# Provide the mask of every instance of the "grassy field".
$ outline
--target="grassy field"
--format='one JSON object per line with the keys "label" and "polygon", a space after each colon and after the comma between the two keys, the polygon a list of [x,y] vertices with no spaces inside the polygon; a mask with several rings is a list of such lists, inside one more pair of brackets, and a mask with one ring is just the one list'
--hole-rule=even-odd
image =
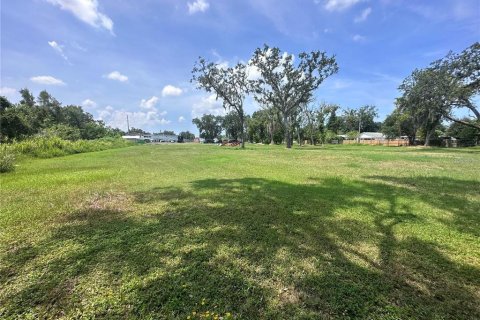
{"label": "grassy field", "polygon": [[280,146],[249,146],[244,150],[207,145],[146,145],[47,159],[22,160],[14,173],[1,174],[0,253],[0,319],[66,318],[219,319],[320,319],[336,318],[395,319],[480,319],[480,149],[428,149],[358,146],[305,147],[287,150]]}

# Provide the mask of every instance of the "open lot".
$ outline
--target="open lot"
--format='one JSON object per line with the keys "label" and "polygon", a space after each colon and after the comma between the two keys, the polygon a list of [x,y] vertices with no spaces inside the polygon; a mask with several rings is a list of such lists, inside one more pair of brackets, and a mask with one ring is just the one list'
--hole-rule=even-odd
{"label": "open lot", "polygon": [[0,253],[0,318],[111,318],[194,319],[200,318],[271,319],[365,318],[374,319],[480,319],[480,149],[427,149],[348,145],[286,149],[281,146],[248,145],[246,150],[208,145],[145,145],[48,159],[22,160],[14,173],[1,174]]}

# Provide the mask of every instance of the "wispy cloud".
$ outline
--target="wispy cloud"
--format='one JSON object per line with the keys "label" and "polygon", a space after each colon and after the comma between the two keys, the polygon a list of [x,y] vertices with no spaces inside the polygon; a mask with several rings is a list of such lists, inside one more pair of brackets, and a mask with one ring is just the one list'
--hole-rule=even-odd
{"label": "wispy cloud", "polygon": [[62,80],[55,78],[52,76],[35,76],[30,78],[31,81],[39,84],[50,85],[59,85],[61,86],[66,85]]}
{"label": "wispy cloud", "polygon": [[358,34],[355,34],[352,38],[353,41],[358,42],[364,42],[366,39],[366,37]]}
{"label": "wispy cloud", "polygon": [[95,108],[97,105],[98,104],[94,101],[90,99],[86,99],[82,102],[82,106],[88,108]]}
{"label": "wispy cloud", "polygon": [[354,22],[357,23],[363,22],[367,20],[368,16],[371,14],[372,10],[369,6],[368,8],[364,9],[361,13],[361,14],[356,17],[355,16]]}
{"label": "wispy cloud", "polygon": [[[326,0],[324,3],[324,8],[329,11],[341,11],[349,8],[362,0]],[[319,1],[317,0],[314,2],[319,3]]]}
{"label": "wispy cloud", "polygon": [[63,46],[59,45],[56,41],[49,41],[48,43],[50,47],[52,47],[65,61],[69,62],[68,58],[65,54],[63,50]]}
{"label": "wispy cloud", "polygon": [[185,117],[181,116],[178,118],[178,122],[180,123],[185,121]]}
{"label": "wispy cloud", "polygon": [[204,12],[208,9],[210,5],[207,1],[203,0],[196,0],[192,3],[188,2],[187,5],[189,14],[194,14],[198,12]]}
{"label": "wispy cloud", "polygon": [[50,3],[59,7],[63,10],[68,11],[72,13],[80,20],[94,27],[99,28],[103,28],[109,31],[113,34],[113,21],[106,14],[102,13],[98,10],[98,4],[97,0],[46,0]]}

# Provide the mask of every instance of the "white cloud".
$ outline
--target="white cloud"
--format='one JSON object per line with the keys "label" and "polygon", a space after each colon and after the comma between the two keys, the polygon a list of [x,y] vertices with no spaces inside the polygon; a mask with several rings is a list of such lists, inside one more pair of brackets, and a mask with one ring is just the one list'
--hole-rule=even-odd
{"label": "white cloud", "polygon": [[362,42],[366,40],[366,37],[362,36],[358,34],[357,34],[352,37],[353,41],[358,42]]}
{"label": "white cloud", "polygon": [[36,77],[31,77],[30,80],[34,82],[39,84],[52,85],[66,85],[62,80],[55,78],[51,76],[34,76]]}
{"label": "white cloud", "polygon": [[361,1],[359,0],[326,0],[324,6],[326,10],[331,11],[341,11],[347,9],[352,6]]}
{"label": "white cloud", "polygon": [[98,104],[94,101],[90,99],[87,99],[82,102],[82,106],[88,108],[95,108],[97,105]]}
{"label": "white cloud", "polygon": [[0,87],[0,95],[8,97],[10,97],[14,96],[17,92],[18,91],[14,88],[6,87]]}
{"label": "white cloud", "polygon": [[97,0],[46,0],[52,4],[58,6],[63,10],[69,11],[75,15],[78,19],[94,27],[99,28],[103,28],[109,31],[113,34],[113,21],[106,15],[98,11],[98,4]]}
{"label": "white cloud", "polygon": [[150,99],[146,100],[147,99],[142,99],[140,103],[140,107],[146,109],[156,109],[154,108],[157,103],[158,103],[159,99],[158,97],[154,96],[153,95]]}
{"label": "white cloud", "polygon": [[189,14],[194,14],[198,12],[204,12],[208,9],[210,5],[207,1],[203,0],[196,0],[192,3],[187,3],[188,7],[188,10]]}
{"label": "white cloud", "polygon": [[166,85],[162,90],[162,95],[163,97],[170,96],[178,96],[182,94],[182,89],[171,85]]}
{"label": "white cloud", "polygon": [[216,100],[216,94],[212,94],[207,97],[202,97],[198,102],[193,104],[192,111],[192,118],[200,117],[204,114],[220,115],[224,115],[225,113],[224,109],[220,100]]}
{"label": "white cloud", "polygon": [[359,16],[355,17],[354,22],[357,23],[361,22],[366,21],[372,10],[369,6],[368,8],[364,9]]}
{"label": "white cloud", "polygon": [[247,77],[248,80],[256,80],[260,78],[261,78],[261,73],[259,69],[250,62],[247,65],[246,69]]}
{"label": "white cloud", "polygon": [[105,76],[109,79],[114,80],[116,80],[121,82],[125,82],[128,81],[128,77],[125,75],[124,75],[117,71],[114,71]]}
{"label": "white cloud", "polygon": [[49,41],[48,43],[62,58],[68,62],[69,61],[67,57],[64,53],[63,48],[64,47],[60,45],[55,41]]}
{"label": "white cloud", "polygon": [[185,117],[181,116],[178,118],[178,122],[180,123],[184,121],[185,121]]}

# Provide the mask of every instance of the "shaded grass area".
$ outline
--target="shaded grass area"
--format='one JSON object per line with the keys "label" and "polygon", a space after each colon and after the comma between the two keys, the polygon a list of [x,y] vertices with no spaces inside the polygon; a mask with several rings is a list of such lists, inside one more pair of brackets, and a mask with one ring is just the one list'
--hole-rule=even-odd
{"label": "shaded grass area", "polygon": [[[430,150],[423,162],[417,162],[418,154],[425,155],[425,150],[354,147],[309,148],[293,150],[271,147],[249,147],[246,151],[206,146],[145,146],[25,163],[17,173],[2,176],[2,229],[0,253],[0,316],[4,318],[141,318],[160,319],[214,317],[249,319],[315,319],[322,318],[409,319],[470,319],[480,317],[480,179],[475,167],[480,155],[475,149],[458,152]],[[26,201],[33,201],[42,212],[31,212]],[[86,179],[66,179],[79,170]],[[89,168],[103,173],[89,175]],[[49,185],[42,184],[48,177]]]}

